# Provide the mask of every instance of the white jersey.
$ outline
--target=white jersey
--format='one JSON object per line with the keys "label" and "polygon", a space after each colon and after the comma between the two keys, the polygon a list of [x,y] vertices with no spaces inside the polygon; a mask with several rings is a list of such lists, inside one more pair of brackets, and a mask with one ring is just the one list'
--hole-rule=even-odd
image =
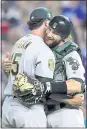
{"label": "white jersey", "polygon": [[24,73],[23,72],[27,74],[32,77],[35,77],[35,75],[42,77],[53,78],[53,76],[55,65],[55,59],[53,53],[47,45],[46,45],[41,37],[31,34],[29,34],[25,36],[18,41],[17,42],[14,47],[12,53],[12,59],[13,63],[9,78],[7,86],[4,93],[7,95],[14,95],[12,90],[13,88],[13,81],[15,78],[15,74],[16,76],[19,70],[20,73]]}

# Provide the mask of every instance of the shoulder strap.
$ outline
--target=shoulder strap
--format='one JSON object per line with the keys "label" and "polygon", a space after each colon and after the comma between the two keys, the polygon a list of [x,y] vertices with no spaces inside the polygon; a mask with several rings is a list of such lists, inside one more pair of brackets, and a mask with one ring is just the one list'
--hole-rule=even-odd
{"label": "shoulder strap", "polygon": [[81,58],[82,58],[81,51],[78,45],[75,43],[71,41],[68,41],[71,43],[63,49],[60,53],[63,57],[72,52],[73,51],[77,51]]}

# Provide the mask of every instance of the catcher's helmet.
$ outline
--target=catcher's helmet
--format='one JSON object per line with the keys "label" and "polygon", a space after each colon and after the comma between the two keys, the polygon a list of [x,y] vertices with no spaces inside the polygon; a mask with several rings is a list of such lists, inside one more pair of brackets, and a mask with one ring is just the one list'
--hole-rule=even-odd
{"label": "catcher's helmet", "polygon": [[58,34],[59,35],[60,35],[62,39],[63,39],[67,38],[70,34],[72,30],[73,26],[72,22],[66,17],[61,15],[57,16],[56,16],[50,21],[49,25],[53,30],[54,28],[54,32],[55,30]]}
{"label": "catcher's helmet", "polygon": [[30,22],[38,22],[42,20],[47,20],[45,19],[51,20],[53,17],[51,10],[50,10],[47,8],[41,7],[36,8],[31,14],[30,17]]}

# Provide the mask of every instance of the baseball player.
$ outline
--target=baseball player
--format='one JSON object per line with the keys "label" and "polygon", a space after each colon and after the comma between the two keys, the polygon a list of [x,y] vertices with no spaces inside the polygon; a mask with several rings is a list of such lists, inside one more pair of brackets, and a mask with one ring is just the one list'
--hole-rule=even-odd
{"label": "baseball player", "polygon": [[[11,57],[12,63],[9,77],[7,86],[6,87],[4,94],[7,96],[3,104],[2,111],[2,127],[42,127],[46,127],[47,122],[46,117],[44,110],[44,107],[42,103],[38,104],[28,107],[22,104],[22,102],[16,97],[15,96],[13,92],[13,82],[15,78],[15,75],[17,75],[18,71],[22,73],[24,72],[30,76],[34,78],[38,77],[45,78],[53,79],[53,75],[55,66],[55,60],[54,55],[50,49],[44,42],[43,40],[45,31],[46,31],[49,21],[52,17],[52,13],[49,9],[41,7],[40,8],[36,8],[31,14],[30,16],[30,20],[28,23],[29,27],[31,31],[31,34],[28,34],[22,38],[17,41],[13,48]],[[52,63],[54,65],[49,65]],[[11,62],[8,63],[11,64]],[[51,63],[50,61],[51,59]]]}
{"label": "baseball player", "polygon": [[[73,26],[72,25],[71,21],[66,17],[59,15],[61,16],[56,16],[50,21],[49,26],[49,27],[46,32],[45,41],[52,49],[54,53],[56,58],[56,62],[54,76],[54,81],[56,81],[56,83],[50,85],[54,85],[56,91],[55,91],[56,93],[59,85],[61,85],[62,89],[63,92],[68,94],[68,93],[64,85],[67,85],[63,83],[65,83],[65,80],[69,81],[71,79],[77,80],[82,86],[83,89],[84,87],[83,85],[85,80],[84,77],[84,69],[80,55],[80,50],[78,46],[70,39],[67,40],[68,36],[69,36]],[[68,105],[68,103],[65,99],[65,101],[59,100],[59,103],[54,104],[53,108],[53,112],[48,115],[47,117],[49,126],[52,127],[84,127],[84,120],[83,113],[80,106],[75,107],[73,106]],[[51,94],[49,98],[56,101],[57,102],[58,100],[58,96],[60,95]],[[74,83],[72,82],[73,87],[74,87]],[[83,95],[83,91],[85,90],[81,90],[82,93]],[[59,84],[58,86],[58,82],[60,82]],[[76,95],[79,96],[79,95],[80,94]],[[59,98],[61,98],[60,96]]]}

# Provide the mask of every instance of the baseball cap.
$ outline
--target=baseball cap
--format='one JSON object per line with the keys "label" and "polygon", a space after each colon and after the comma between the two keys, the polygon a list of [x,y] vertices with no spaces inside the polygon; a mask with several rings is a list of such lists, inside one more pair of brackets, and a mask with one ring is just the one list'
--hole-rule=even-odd
{"label": "baseball cap", "polygon": [[31,14],[30,17],[30,21],[33,22],[37,22],[41,20],[47,20],[45,19],[51,20],[53,17],[53,15],[50,9],[42,7],[40,7],[36,8]]}

